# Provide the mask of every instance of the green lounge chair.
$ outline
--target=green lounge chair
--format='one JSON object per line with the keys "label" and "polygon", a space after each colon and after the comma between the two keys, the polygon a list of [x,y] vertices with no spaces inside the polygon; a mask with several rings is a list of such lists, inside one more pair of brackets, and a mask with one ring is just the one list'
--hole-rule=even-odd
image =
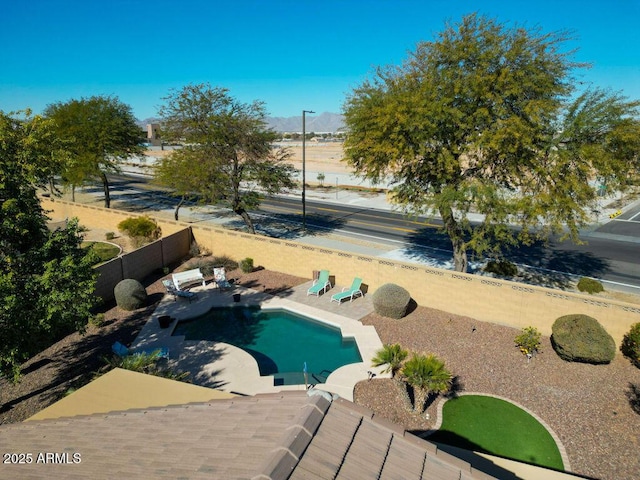
{"label": "green lounge chair", "polygon": [[326,293],[327,290],[331,288],[331,284],[329,278],[329,270],[321,270],[317,279],[314,281],[312,286],[307,290],[307,295],[314,295],[319,296],[320,292]]}
{"label": "green lounge chair", "polygon": [[341,303],[343,299],[349,298],[351,302],[355,297],[364,295],[361,289],[362,279],[358,277],[355,277],[350,288],[342,288],[342,292],[335,294],[331,296],[331,302],[334,301]]}

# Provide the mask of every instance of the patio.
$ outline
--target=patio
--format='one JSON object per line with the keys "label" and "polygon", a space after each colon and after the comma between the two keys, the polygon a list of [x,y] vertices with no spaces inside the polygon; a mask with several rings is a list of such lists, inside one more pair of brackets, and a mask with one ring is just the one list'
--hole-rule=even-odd
{"label": "patio", "polygon": [[[381,376],[380,369],[371,368],[371,359],[382,344],[373,326],[362,326],[359,320],[374,310],[369,296],[341,303],[330,302],[330,295],[341,290],[336,286],[322,296],[307,296],[307,291],[312,282],[307,282],[282,292],[275,296],[237,285],[233,289],[221,291],[213,283],[192,288],[191,292],[196,292],[196,299],[190,303],[187,299],[174,300],[170,294],[165,296],[132,344],[133,349],[168,347],[170,351],[169,365],[173,370],[190,372],[190,379],[195,384],[229,392],[251,395],[288,390],[304,390],[306,385],[273,386],[273,376],[260,376],[257,362],[250,354],[235,346],[220,342],[186,340],[181,336],[172,336],[173,330],[179,321],[197,317],[216,307],[247,306],[259,305],[264,309],[283,309],[315,319],[339,328],[345,336],[354,337],[364,362],[344,366],[334,371],[319,388],[335,393],[349,400],[353,400],[353,388],[356,383],[369,377],[369,370]],[[161,328],[157,318],[166,314],[173,319],[168,328]],[[236,294],[240,295],[239,301],[233,301]]]}

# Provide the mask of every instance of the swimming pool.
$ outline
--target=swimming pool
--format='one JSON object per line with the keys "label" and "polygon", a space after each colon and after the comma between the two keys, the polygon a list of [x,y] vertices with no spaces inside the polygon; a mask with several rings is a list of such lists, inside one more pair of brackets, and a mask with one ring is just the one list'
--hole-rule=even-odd
{"label": "swimming pool", "polygon": [[274,385],[296,385],[305,383],[304,370],[306,365],[308,383],[315,384],[325,382],[328,375],[338,368],[347,364],[363,362],[354,338],[343,338],[339,329],[326,324],[283,309],[273,310],[262,310],[258,307],[224,307],[213,309],[200,317],[178,323],[172,335],[184,335],[185,340],[205,340],[227,343],[243,349],[253,356],[258,364],[261,376],[274,375]]}

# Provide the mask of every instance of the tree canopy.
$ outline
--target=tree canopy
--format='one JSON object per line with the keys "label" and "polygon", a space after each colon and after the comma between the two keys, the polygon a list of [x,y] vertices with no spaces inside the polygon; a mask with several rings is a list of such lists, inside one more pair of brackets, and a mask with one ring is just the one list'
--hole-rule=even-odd
{"label": "tree canopy", "polygon": [[73,187],[80,185],[89,179],[99,178],[103,185],[106,209],[110,207],[109,183],[107,174],[119,172],[118,160],[143,152],[140,143],[142,134],[130,107],[122,102],[116,97],[94,96],[87,99],[71,100],[65,103],[60,102],[47,106],[44,115],[54,121],[57,135],[66,143],[66,148],[70,150],[71,156],[65,166],[62,179]]}
{"label": "tree canopy", "polygon": [[80,246],[82,239],[77,221],[70,221],[65,228],[50,232],[46,224],[47,218],[36,195],[36,188],[50,173],[50,159],[62,150],[51,131],[51,122],[38,116],[21,120],[0,112],[0,374],[17,379],[20,373],[19,367],[22,362],[49,345],[63,334],[75,329],[82,330],[86,324],[94,303],[95,273],[92,267],[93,259]]}
{"label": "tree canopy", "polygon": [[266,127],[266,112],[262,102],[243,103],[230,96],[227,89],[203,84],[186,86],[169,94],[159,112],[162,119],[161,132],[165,140],[181,142],[182,147],[163,159],[155,172],[158,182],[171,188],[182,198],[197,194],[201,201],[219,203],[229,208],[242,218],[250,232],[255,233],[255,228],[247,210],[257,208],[260,203],[260,193],[273,194],[295,185],[291,177],[296,170],[286,161],[290,155],[287,150],[273,148],[272,143],[277,138],[276,133]]}
{"label": "tree canopy", "polygon": [[[537,29],[509,27],[477,14],[466,16],[458,25],[447,25],[434,42],[421,42],[402,65],[378,68],[373,78],[365,81],[348,96],[344,106],[347,135],[345,142],[345,159],[360,175],[378,182],[389,177],[393,184],[394,200],[408,212],[438,214],[453,245],[455,269],[467,271],[467,251],[498,256],[505,245],[528,243],[560,230],[577,242],[579,228],[587,222],[596,200],[598,183],[610,190],[626,186],[633,168],[637,172],[640,125],[637,117],[639,103],[599,89],[587,90],[577,96],[573,72],[584,65],[572,61],[572,52],[561,51],[569,36],[563,32],[545,34]],[[482,215],[483,220],[475,225],[468,219],[471,210]]]}

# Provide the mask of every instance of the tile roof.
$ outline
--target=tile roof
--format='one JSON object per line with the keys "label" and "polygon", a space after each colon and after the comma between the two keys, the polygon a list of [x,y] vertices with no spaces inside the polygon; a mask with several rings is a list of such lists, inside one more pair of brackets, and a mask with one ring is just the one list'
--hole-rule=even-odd
{"label": "tile roof", "polygon": [[495,478],[474,469],[468,463],[439,450],[436,446],[404,431],[399,426],[373,416],[372,412],[340,398],[333,399],[329,394],[308,395],[304,390],[216,400],[209,402],[27,422],[0,426],[0,443],[3,453],[32,453],[32,464],[0,464],[0,478],[97,479],[101,478],[242,479],[266,480],[297,479],[482,479]]}

